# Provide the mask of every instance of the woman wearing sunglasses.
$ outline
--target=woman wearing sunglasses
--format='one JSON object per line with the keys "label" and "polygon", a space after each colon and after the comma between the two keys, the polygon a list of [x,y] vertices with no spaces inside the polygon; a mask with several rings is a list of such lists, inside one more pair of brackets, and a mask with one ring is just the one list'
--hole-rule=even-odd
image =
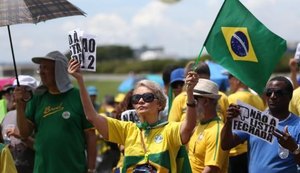
{"label": "woman wearing sunglasses", "polygon": [[87,118],[97,129],[102,136],[109,141],[120,144],[125,146],[123,167],[121,172],[157,172],[161,173],[170,172],[177,172],[176,157],[179,149],[181,145],[186,144],[189,140],[196,123],[196,110],[195,108],[196,104],[193,97],[193,89],[197,83],[198,77],[195,72],[190,72],[186,77],[188,101],[188,104],[186,120],[181,123],[176,123],[160,122],[158,118],[159,116],[159,112],[163,110],[166,104],[166,99],[161,88],[153,82],[147,80],[143,80],[137,83],[134,89],[131,100],[138,115],[141,123],[136,124],[131,122],[126,122],[99,115],[94,109],[84,85],[84,80],[79,70],[80,64],[74,60],[70,60],[68,70],[71,75],[77,80],[80,90],[80,94],[84,109]]}

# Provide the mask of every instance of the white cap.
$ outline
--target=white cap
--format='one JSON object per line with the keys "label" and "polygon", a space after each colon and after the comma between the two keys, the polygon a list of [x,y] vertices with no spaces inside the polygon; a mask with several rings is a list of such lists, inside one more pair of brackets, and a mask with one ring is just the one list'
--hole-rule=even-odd
{"label": "white cap", "polygon": [[[22,86],[27,86],[34,90],[35,89],[36,89],[38,85],[38,81],[33,77],[28,75],[20,75],[18,76],[19,84]],[[13,86],[17,86],[17,81],[16,78],[13,82]]]}

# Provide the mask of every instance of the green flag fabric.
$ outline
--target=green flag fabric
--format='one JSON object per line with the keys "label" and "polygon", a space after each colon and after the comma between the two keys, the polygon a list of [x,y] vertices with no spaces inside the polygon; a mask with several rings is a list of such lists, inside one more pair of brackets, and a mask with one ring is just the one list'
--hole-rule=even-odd
{"label": "green flag fabric", "polygon": [[7,105],[5,99],[0,99],[0,121],[1,123],[4,118],[7,112]]}
{"label": "green flag fabric", "polygon": [[286,41],[269,30],[258,20],[248,10],[239,0],[225,0],[204,43],[207,51],[212,57],[212,59],[225,68],[233,75],[238,78],[238,79],[258,93],[262,94],[264,88],[275,67],[286,50]]}

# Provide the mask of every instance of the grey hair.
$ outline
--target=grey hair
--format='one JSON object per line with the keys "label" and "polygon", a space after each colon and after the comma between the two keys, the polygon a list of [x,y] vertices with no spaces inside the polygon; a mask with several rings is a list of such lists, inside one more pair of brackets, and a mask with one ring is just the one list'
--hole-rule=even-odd
{"label": "grey hair", "polygon": [[140,87],[142,86],[147,88],[152,91],[154,95],[158,100],[159,103],[162,107],[160,111],[164,110],[164,109],[166,105],[166,98],[162,89],[158,84],[152,81],[148,80],[142,80],[138,82],[137,82],[134,88],[134,90],[135,90]]}

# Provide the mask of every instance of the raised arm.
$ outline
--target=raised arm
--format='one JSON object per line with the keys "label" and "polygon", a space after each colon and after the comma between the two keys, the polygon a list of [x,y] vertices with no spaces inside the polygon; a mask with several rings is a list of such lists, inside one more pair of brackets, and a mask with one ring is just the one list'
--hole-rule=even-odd
{"label": "raised arm", "polygon": [[98,114],[95,110],[89,96],[87,91],[86,90],[82,74],[80,72],[80,68],[79,70],[80,64],[78,61],[72,59],[69,61],[68,70],[69,74],[71,74],[77,81],[79,87],[81,100],[83,105],[84,112],[86,116],[87,120],[91,122],[103,137],[103,138],[108,139],[108,123],[106,117],[99,115]]}
{"label": "raised arm", "polygon": [[195,72],[192,71],[188,73],[186,78],[187,92],[187,104],[191,106],[187,106],[187,111],[185,120],[182,122],[180,130],[181,138],[182,143],[185,144],[188,142],[193,132],[194,128],[196,124],[196,104],[195,100],[193,96],[193,90],[198,81],[199,77],[198,76]]}
{"label": "raised arm", "polygon": [[227,120],[223,127],[222,131],[221,132],[221,146],[223,150],[228,150],[234,147],[243,142],[238,136],[233,133],[232,132],[232,119],[240,114],[239,106],[232,104],[228,107],[227,112]]}
{"label": "raised arm", "polygon": [[294,86],[294,89],[298,88],[298,86],[299,86],[297,81],[298,65],[296,59],[292,58],[289,60],[290,76],[290,77]]}
{"label": "raised arm", "polygon": [[20,133],[21,139],[27,139],[32,133],[34,129],[34,126],[31,121],[28,120],[25,116],[26,103],[23,99],[23,95],[24,96],[26,91],[25,91],[24,87],[20,86],[17,86],[14,91],[14,97],[16,104],[17,119],[17,123]]}

